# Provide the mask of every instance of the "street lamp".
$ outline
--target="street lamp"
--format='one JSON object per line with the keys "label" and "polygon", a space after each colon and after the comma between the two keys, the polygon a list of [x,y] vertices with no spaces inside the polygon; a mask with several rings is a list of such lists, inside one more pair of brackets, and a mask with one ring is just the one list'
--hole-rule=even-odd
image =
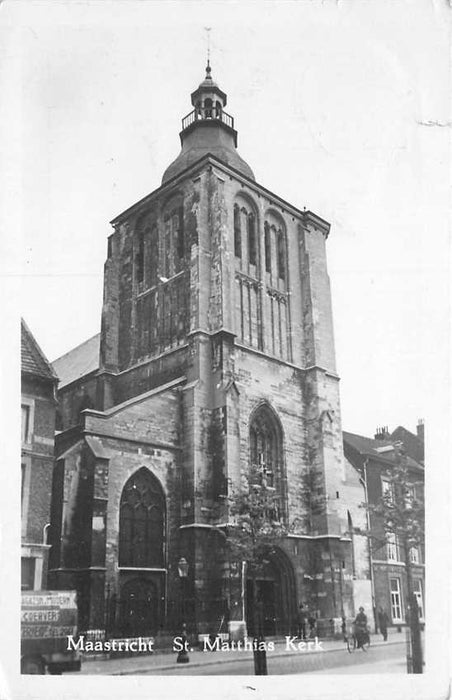
{"label": "street lamp", "polygon": [[183,648],[179,652],[177,658],[177,663],[188,663],[190,659],[189,658],[187,648],[187,633],[185,620],[186,584],[189,566],[187,560],[183,557],[181,557],[178,562],[178,573],[181,584],[181,613],[182,621],[181,619],[182,632],[181,637]]}

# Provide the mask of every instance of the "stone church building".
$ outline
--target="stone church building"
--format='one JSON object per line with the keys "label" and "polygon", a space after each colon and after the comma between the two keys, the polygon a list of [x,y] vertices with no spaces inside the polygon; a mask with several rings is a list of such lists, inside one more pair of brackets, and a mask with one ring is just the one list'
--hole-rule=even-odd
{"label": "stone church building", "polygon": [[371,606],[365,539],[352,533],[366,515],[358,508],[364,497],[358,474],[343,458],[338,376],[336,372],[330,288],[325,249],[330,225],[313,212],[299,209],[256,182],[252,169],[238,154],[234,119],[226,112],[227,96],[212,79],[208,64],[205,78],[191,96],[192,110],[182,121],[180,154],[165,170],[160,187],[113,219],[104,272],[104,298],[100,333],[52,363],[59,378],[59,415],[52,506],[50,586],[78,589],[83,629],[104,629],[117,636],[153,635],[177,628],[183,615],[192,634],[199,635],[227,628],[236,639],[251,625],[249,585],[246,562],[227,561],[222,530],[230,519],[228,495],[254,464],[278,497],[280,519],[299,525],[269,557],[257,586],[263,603],[266,635],[293,632],[299,603],[303,601],[321,622],[353,615],[358,605]]}

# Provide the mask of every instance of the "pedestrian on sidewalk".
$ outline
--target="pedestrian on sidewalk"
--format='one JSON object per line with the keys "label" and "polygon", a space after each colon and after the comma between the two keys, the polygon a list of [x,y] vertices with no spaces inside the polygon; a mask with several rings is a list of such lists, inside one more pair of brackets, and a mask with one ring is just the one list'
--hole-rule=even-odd
{"label": "pedestrian on sidewalk", "polygon": [[388,627],[389,618],[385,610],[380,606],[378,613],[378,617],[379,627],[381,633],[384,641],[387,641]]}
{"label": "pedestrian on sidewalk", "polygon": [[315,638],[316,634],[316,619],[314,615],[314,613],[310,613],[308,617],[309,631],[309,638],[311,639]]}
{"label": "pedestrian on sidewalk", "polygon": [[357,615],[354,621],[354,634],[358,650],[360,647],[364,652],[364,644],[369,643],[369,637],[367,620],[367,616],[364,611],[364,607],[361,606]]}
{"label": "pedestrian on sidewalk", "polygon": [[297,621],[297,627],[298,625],[297,634],[298,638],[303,639],[301,640],[306,640],[306,631],[307,613],[303,604],[304,603],[300,603],[298,612]]}

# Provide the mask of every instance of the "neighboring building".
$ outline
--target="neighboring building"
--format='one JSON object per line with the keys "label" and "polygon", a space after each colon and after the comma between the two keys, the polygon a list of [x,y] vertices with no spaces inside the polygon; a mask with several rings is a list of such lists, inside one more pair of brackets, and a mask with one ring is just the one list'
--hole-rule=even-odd
{"label": "neighboring building", "polygon": [[423,420],[419,420],[416,429],[416,435],[402,426],[398,426],[391,434],[391,440],[395,442],[399,441],[403,443],[404,449],[406,454],[421,465],[424,465],[424,424]]}
{"label": "neighboring building", "polygon": [[[399,426],[391,435],[386,429],[380,429],[373,439],[350,433],[344,431],[344,454],[360,474],[366,487],[368,504],[377,505],[385,492],[392,487],[390,480],[397,458],[397,449],[403,445],[407,465],[411,496],[420,501],[424,501],[424,456],[423,433],[416,435]],[[407,588],[407,568],[403,548],[395,535],[385,537],[381,517],[370,511],[368,526],[371,535],[369,552],[372,564],[372,593],[374,610],[385,609],[393,625],[406,624]],[[424,540],[419,547],[411,548],[409,565],[412,573],[414,593],[418,602],[420,619],[424,622],[425,612],[425,557]],[[412,458],[410,452],[418,456],[419,462]]]}
{"label": "neighboring building", "polygon": [[47,541],[50,521],[52,478],[54,463],[54,445],[57,378],[51,366],[24,321],[21,324],[21,514],[21,590],[39,590],[47,587],[47,574],[49,545]]}
{"label": "neighboring building", "polygon": [[[60,433],[56,440],[57,458],[53,488],[51,585],[79,590],[81,623],[87,629],[108,627],[114,635],[152,634],[180,625],[181,603],[191,631],[200,634],[216,630],[225,614],[232,635],[241,635],[251,615],[246,568],[225,559],[221,527],[229,520],[227,496],[253,463],[279,498],[280,518],[305,524],[270,556],[258,589],[266,612],[265,633],[293,631],[298,603],[306,600],[321,620],[353,615],[357,604],[370,606],[370,588],[366,542],[352,531],[353,520],[361,525],[363,492],[357,472],[343,458],[338,376],[336,371],[330,289],[324,249],[330,225],[314,213],[298,209],[257,183],[250,167],[239,157],[233,118],[225,112],[226,96],[212,80],[208,65],[205,79],[191,96],[193,111],[182,120],[181,153],[165,172],[159,188],[115,218],[106,261],[101,333],[54,362],[60,381]],[[312,512],[302,484],[312,477],[315,487],[316,509]]]}

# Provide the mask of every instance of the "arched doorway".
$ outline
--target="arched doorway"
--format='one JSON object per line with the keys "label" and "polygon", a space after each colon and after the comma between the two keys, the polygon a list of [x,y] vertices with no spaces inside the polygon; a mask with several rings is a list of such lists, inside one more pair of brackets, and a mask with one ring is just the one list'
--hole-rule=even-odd
{"label": "arched doorway", "polygon": [[256,620],[255,613],[256,612],[259,626],[265,637],[284,634],[289,634],[293,631],[296,621],[296,593],[295,578],[293,568],[286,554],[277,548],[265,561],[261,570],[256,579],[256,597],[253,601],[253,580],[247,579],[246,583],[246,618],[248,634],[253,635],[259,632],[255,627]]}
{"label": "arched doorway", "polygon": [[125,583],[121,591],[120,605],[121,611],[121,634],[126,637],[149,636],[157,633],[158,630],[159,618],[158,610],[159,604],[157,588],[154,583],[143,578],[135,578]]}

